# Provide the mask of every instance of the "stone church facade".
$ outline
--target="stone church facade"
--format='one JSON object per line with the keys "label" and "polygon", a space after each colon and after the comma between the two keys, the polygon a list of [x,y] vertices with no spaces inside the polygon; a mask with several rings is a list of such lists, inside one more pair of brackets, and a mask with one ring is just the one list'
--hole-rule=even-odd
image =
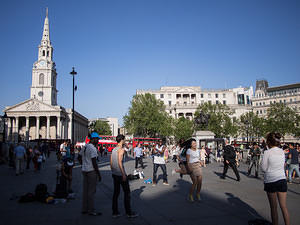
{"label": "stone church facade", "polygon": [[[25,141],[40,139],[71,139],[72,135],[72,109],[65,109],[64,107],[57,105],[57,92],[56,85],[57,75],[55,62],[53,60],[53,48],[50,39],[48,11],[47,10],[41,43],[38,47],[38,60],[33,64],[32,75],[32,84],[30,90],[30,99],[24,101],[13,106],[6,107],[4,111],[8,115],[6,134],[6,141],[12,142]],[[88,119],[76,111],[74,113],[74,143],[78,141],[83,141],[88,133]]]}

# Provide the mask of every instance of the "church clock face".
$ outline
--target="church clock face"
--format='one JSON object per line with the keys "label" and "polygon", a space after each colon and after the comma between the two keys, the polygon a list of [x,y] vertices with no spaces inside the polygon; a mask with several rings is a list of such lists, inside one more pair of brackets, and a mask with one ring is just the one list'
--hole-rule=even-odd
{"label": "church clock face", "polygon": [[40,67],[41,66],[44,66],[45,65],[45,61],[43,60],[39,62]]}
{"label": "church clock face", "polygon": [[38,91],[38,96],[41,97],[45,94],[41,91],[39,93]]}

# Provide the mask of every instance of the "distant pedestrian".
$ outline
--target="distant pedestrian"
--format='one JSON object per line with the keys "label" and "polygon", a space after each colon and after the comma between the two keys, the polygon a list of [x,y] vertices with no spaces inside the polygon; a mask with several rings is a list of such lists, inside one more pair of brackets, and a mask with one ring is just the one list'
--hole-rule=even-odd
{"label": "distant pedestrian", "polygon": [[135,169],[139,168],[138,167],[138,164],[140,164],[142,168],[143,169],[144,169],[143,160],[143,149],[141,148],[141,144],[139,143],[137,147],[134,148],[134,152],[135,164]]}
{"label": "distant pedestrian", "polygon": [[278,200],[284,219],[286,225],[290,225],[290,218],[286,203],[287,187],[287,183],[285,174],[284,169],[284,165],[285,161],[284,152],[281,148],[279,148],[280,144],[281,134],[272,132],[267,135],[267,144],[269,149],[265,151],[263,156],[262,163],[261,167],[264,172],[264,189],[267,193],[271,211],[272,225],[278,225],[277,199]]}
{"label": "distant pedestrian", "polygon": [[20,175],[18,174],[23,174],[24,172],[24,161],[26,158],[26,153],[25,144],[22,142],[20,143],[16,146],[14,150],[16,161],[16,176]]}
{"label": "distant pedestrian", "polygon": [[206,151],[203,145],[200,151],[200,161],[203,167],[206,167],[206,160],[205,159],[207,155]]}
{"label": "distant pedestrian", "polygon": [[96,160],[98,156],[98,151],[96,147],[100,138],[97,132],[93,132],[89,135],[90,143],[86,144],[79,153],[82,156],[78,158],[81,164],[82,164],[83,186],[82,209],[82,214],[87,214],[93,216],[103,215],[101,213],[95,211],[94,202],[94,197],[96,190],[97,181],[101,181],[101,177]]}
{"label": "distant pedestrian", "polygon": [[27,160],[26,165],[26,169],[30,169],[30,163],[33,157],[33,150],[31,146],[30,145],[27,149],[26,147],[26,158],[27,158],[26,162]]}
{"label": "distant pedestrian", "polygon": [[235,150],[230,144],[229,146],[229,142],[226,138],[225,142],[224,153],[223,152],[224,163],[224,167],[222,176],[220,178],[224,179],[226,178],[226,174],[228,170],[229,165],[233,170],[236,176],[238,182],[239,180],[240,182],[240,176],[236,166],[236,155]]}
{"label": "distant pedestrian", "polygon": [[167,177],[167,173],[166,164],[164,157],[164,152],[166,151],[166,147],[163,143],[161,139],[154,149],[154,153],[153,176],[153,184],[151,185],[155,186],[157,183],[157,171],[159,167],[162,169],[163,173],[163,185],[169,185]]}
{"label": "distant pedestrian", "polygon": [[196,196],[198,201],[200,201],[201,200],[200,193],[202,185],[202,174],[200,158],[200,152],[197,148],[197,144],[195,139],[191,139],[190,142],[190,148],[187,150],[186,155],[188,166],[191,172],[192,185],[189,192],[188,200],[192,202],[194,201],[194,198],[193,195],[196,188]]}
{"label": "distant pedestrian", "polygon": [[123,135],[118,135],[116,138],[117,143],[118,143],[116,147],[112,150],[112,152],[110,160],[110,165],[112,173],[114,188],[112,204],[112,209],[113,213],[112,214],[113,218],[115,218],[120,217],[120,213],[118,209],[118,199],[120,192],[120,187],[121,185],[124,193],[124,205],[126,213],[128,218],[134,218],[138,216],[138,215],[131,210],[130,199],[130,189],[129,184],[123,163],[125,151],[124,147],[125,141],[125,136]]}
{"label": "distant pedestrian", "polygon": [[251,148],[249,153],[251,157],[250,165],[249,166],[247,175],[250,176],[252,167],[254,166],[255,170],[255,176],[257,179],[259,170],[259,164],[261,152],[261,150],[257,143],[255,141],[253,144],[253,147]]}
{"label": "distant pedestrian", "polygon": [[299,178],[300,177],[299,168],[299,164],[298,157],[299,153],[298,153],[297,149],[295,149],[293,144],[291,142],[289,145],[290,152],[289,153],[289,159],[291,159],[289,167],[288,178],[288,182],[291,183],[292,181],[292,174],[294,170]]}
{"label": "distant pedestrian", "polygon": [[176,153],[177,159],[179,163],[180,164],[178,164],[180,168],[178,169],[173,169],[172,171],[172,175],[179,173],[181,178],[186,174],[190,174],[190,172],[187,163],[186,157],[187,145],[184,139],[182,137],[177,144],[176,149]]}

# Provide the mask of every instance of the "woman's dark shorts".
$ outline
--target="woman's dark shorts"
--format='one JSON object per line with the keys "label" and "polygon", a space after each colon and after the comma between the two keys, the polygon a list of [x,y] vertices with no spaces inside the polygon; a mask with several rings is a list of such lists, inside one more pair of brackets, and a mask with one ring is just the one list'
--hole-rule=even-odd
{"label": "woman's dark shorts", "polygon": [[287,183],[286,179],[281,179],[283,180],[279,180],[275,182],[267,183],[264,184],[264,191],[271,193],[278,192],[287,192]]}

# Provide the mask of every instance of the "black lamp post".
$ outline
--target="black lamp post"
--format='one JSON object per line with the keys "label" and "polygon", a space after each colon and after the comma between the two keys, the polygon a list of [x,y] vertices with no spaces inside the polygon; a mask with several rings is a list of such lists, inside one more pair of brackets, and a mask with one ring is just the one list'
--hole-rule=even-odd
{"label": "black lamp post", "polygon": [[70,73],[73,77],[73,97],[72,112],[72,139],[71,141],[74,145],[74,101],[75,85],[75,76],[77,73],[74,69],[74,67],[73,67],[71,72]]}
{"label": "black lamp post", "polygon": [[6,111],[2,117],[3,125],[3,143],[7,142],[6,141],[6,120],[8,117],[6,113]]}

